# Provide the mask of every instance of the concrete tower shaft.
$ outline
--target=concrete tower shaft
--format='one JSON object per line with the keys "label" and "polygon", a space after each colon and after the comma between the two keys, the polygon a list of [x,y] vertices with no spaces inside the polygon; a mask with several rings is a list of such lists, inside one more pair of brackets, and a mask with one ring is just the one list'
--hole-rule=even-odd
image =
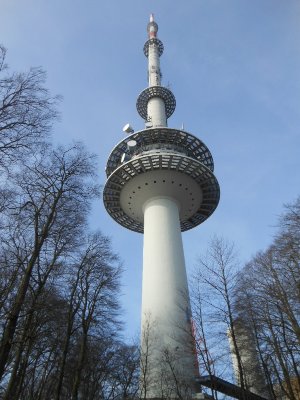
{"label": "concrete tower shaft", "polygon": [[151,14],[149,23],[147,28],[149,39],[147,42],[148,49],[147,53],[148,61],[148,70],[149,86],[160,86],[161,84],[160,58],[162,51],[160,51],[159,42],[160,42],[157,38],[158,25],[154,22],[154,18],[153,14]]}
{"label": "concrete tower shaft", "polygon": [[157,37],[158,26],[152,14],[147,28],[148,39],[144,46],[144,53],[148,59],[148,86],[137,98],[137,111],[145,121],[146,129],[131,134],[114,147],[108,159],[106,168],[107,180],[103,194],[104,204],[111,217],[121,225],[136,232],[144,233],[142,304],[142,338],[141,343],[142,353],[147,359],[147,371],[143,371],[144,381],[140,383],[146,398],[161,398],[167,394],[172,398],[182,397],[174,379],[174,371],[183,391],[188,388],[191,394],[196,392],[195,383],[197,371],[190,320],[191,314],[181,232],[191,229],[205,221],[214,211],[218,204],[220,192],[218,183],[213,173],[214,165],[212,156],[206,145],[195,136],[183,130],[167,128],[167,120],[175,110],[176,104],[174,95],[168,88],[161,86],[160,57],[163,52],[163,44]]}
{"label": "concrete tower shaft", "polygon": [[[247,327],[247,323],[241,319],[236,319],[234,322],[234,329],[236,342],[240,358],[244,382],[246,386],[246,389],[254,393],[267,399],[269,398],[269,396],[262,367],[260,363],[258,354],[255,343],[255,338],[253,333],[249,327]],[[236,381],[238,385],[241,385],[238,360],[233,341],[232,334],[229,328],[227,333],[229,341],[232,363]]]}

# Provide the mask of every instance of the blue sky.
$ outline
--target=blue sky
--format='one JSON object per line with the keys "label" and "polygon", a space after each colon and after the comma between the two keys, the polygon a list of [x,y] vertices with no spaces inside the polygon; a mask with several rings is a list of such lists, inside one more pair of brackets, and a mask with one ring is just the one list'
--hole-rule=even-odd
{"label": "blue sky", "polygon": [[[13,70],[24,71],[31,66],[42,66],[48,73],[47,85],[53,93],[63,95],[61,107],[62,119],[54,128],[53,136],[56,143],[68,143],[74,140],[83,141],[88,148],[99,155],[99,178],[101,183],[105,182],[104,168],[110,149],[123,138],[122,127],[129,121],[136,130],[143,129],[143,123],[136,111],[135,104],[138,95],[147,85],[146,59],[142,51],[149,14],[153,12],[159,25],[158,35],[166,47],[161,62],[164,85],[169,84],[177,100],[177,107],[169,122],[170,127],[180,128],[183,122],[185,129],[205,142],[212,152],[215,163],[215,172],[221,187],[221,200],[217,211],[203,225],[183,234],[187,269],[192,270],[199,254],[205,252],[209,238],[215,234],[220,234],[236,243],[242,262],[246,261],[257,251],[266,247],[271,241],[277,216],[282,212],[282,204],[293,201],[300,193],[300,114],[300,2],[296,0],[161,0],[50,0],[0,0],[0,42],[8,48],[8,62]],[[90,224],[112,237],[114,249],[121,255],[125,268],[122,299],[127,338],[139,331],[142,263],[142,235],[128,231],[115,223],[106,213],[100,201],[94,207]]]}

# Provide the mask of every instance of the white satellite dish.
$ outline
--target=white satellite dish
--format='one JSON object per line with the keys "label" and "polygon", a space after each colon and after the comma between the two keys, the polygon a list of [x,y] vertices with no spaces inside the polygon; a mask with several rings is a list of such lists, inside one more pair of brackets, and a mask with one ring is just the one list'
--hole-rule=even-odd
{"label": "white satellite dish", "polygon": [[152,128],[153,127],[153,123],[151,121],[147,121],[145,124],[145,127],[148,128]]}
{"label": "white satellite dish", "polygon": [[127,147],[130,152],[134,151],[135,147],[137,146],[137,142],[134,140],[129,140],[127,143]]}
{"label": "white satellite dish", "polygon": [[134,132],[134,131],[130,124],[128,122],[123,128],[123,132],[127,133],[129,134]]}

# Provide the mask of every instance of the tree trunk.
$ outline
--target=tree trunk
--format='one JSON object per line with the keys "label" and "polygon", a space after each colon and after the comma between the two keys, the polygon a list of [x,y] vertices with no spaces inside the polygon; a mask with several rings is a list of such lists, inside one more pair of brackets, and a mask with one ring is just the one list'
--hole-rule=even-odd
{"label": "tree trunk", "polygon": [[53,222],[57,205],[62,193],[62,188],[57,194],[53,201],[51,209],[46,222],[44,225],[41,233],[39,233],[38,227],[39,217],[39,213],[37,209],[35,219],[35,244],[33,252],[29,261],[19,288],[13,305],[9,314],[7,323],[4,330],[0,347],[0,380],[2,379],[12,346],[13,340],[19,317],[30,282],[32,271],[45,241],[48,236],[50,227]]}
{"label": "tree trunk", "polygon": [[79,355],[76,370],[74,383],[73,384],[71,400],[78,400],[78,392],[80,384],[82,371],[84,363],[87,341],[87,332],[83,332],[83,335],[81,343]]}

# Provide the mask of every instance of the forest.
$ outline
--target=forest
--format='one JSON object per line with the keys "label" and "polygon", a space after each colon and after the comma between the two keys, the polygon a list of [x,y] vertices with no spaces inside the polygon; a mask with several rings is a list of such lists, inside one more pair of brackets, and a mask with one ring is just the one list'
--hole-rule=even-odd
{"label": "forest", "polygon": [[[68,146],[54,146],[51,140],[53,125],[59,117],[59,96],[53,96],[46,87],[45,72],[39,68],[32,68],[24,73],[12,72],[6,64],[6,50],[1,46],[0,51],[0,265],[0,398],[4,400],[80,400],[146,398],[142,380],[144,360],[139,344],[122,338],[121,291],[122,263],[104,232],[90,230],[88,219],[93,201],[100,201],[101,191],[96,172],[97,163],[95,155],[86,150],[84,144],[73,143]],[[251,390],[251,373],[259,369],[262,390],[269,399],[299,399],[300,385],[299,365],[300,361],[300,197],[284,207],[277,223],[276,232],[268,249],[259,252],[245,265],[241,265],[234,244],[225,238],[213,237],[205,255],[200,256],[190,282],[193,335],[201,375],[217,376],[229,380],[233,379],[230,352],[234,355],[235,372],[240,388]],[[255,364],[246,363],[242,352],[248,340],[247,348],[255,354]],[[214,398],[221,399],[222,395],[213,390],[202,388]],[[178,389],[178,398],[186,398],[185,392]]]}

